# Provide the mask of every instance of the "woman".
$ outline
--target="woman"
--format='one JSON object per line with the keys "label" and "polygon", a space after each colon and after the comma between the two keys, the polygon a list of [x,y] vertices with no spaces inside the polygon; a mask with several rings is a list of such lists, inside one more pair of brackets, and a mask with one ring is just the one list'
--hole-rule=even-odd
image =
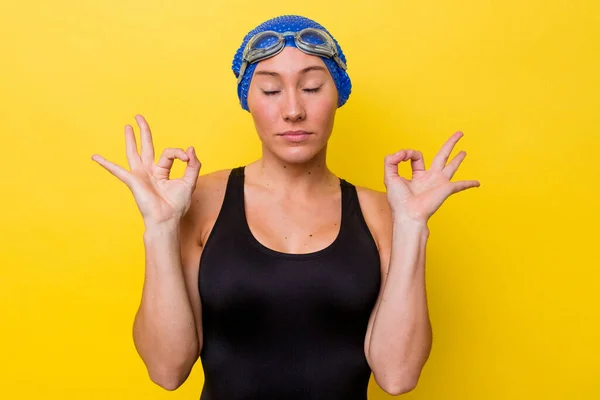
{"label": "woman", "polygon": [[[262,144],[262,158],[246,166],[199,176],[200,164],[194,149],[165,149],[156,164],[150,129],[143,117],[136,116],[141,138],[141,155],[137,150],[133,127],[125,126],[128,171],[94,154],[93,159],[130,187],[145,222],[146,271],[141,303],[134,324],[134,342],[153,382],[172,391],[184,382],[200,356],[205,376],[202,400],[266,399],[365,399],[371,371],[382,390],[394,395],[412,390],[415,386],[431,349],[431,331],[425,293],[425,251],[428,234],[427,220],[450,194],[479,185],[477,181],[450,182],[466,153],[461,152],[447,164],[450,153],[462,134],[457,132],[446,142],[427,171],[420,151],[405,149],[385,157],[385,193],[354,186],[327,169],[326,151],[336,111],[348,98],[351,87],[342,50],[326,29],[315,22],[299,16],[279,16],[260,25],[246,36],[233,62],[241,105],[251,113]],[[169,173],[175,158],[188,163],[183,178],[170,180]],[[398,163],[411,160],[412,181],[398,176]]]}

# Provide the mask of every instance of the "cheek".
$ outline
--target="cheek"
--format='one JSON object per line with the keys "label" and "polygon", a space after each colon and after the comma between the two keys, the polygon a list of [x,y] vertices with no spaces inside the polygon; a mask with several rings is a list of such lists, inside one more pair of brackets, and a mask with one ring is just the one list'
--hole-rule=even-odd
{"label": "cheek", "polygon": [[278,119],[279,114],[276,105],[269,101],[263,96],[249,96],[248,99],[249,108],[255,124],[260,133],[274,124]]}
{"label": "cheek", "polygon": [[313,102],[311,102],[310,109],[310,115],[321,124],[326,124],[332,120],[335,114],[337,107],[337,98],[334,96],[324,96],[320,97]]}

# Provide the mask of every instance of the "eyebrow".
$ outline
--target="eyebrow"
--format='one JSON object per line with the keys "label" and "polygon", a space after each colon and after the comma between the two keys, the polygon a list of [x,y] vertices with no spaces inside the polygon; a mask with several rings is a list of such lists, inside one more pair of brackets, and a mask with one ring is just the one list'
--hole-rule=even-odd
{"label": "eyebrow", "polygon": [[[277,72],[265,70],[255,71],[255,75],[264,75],[278,77],[281,75]],[[306,73],[310,71],[317,70],[325,71],[325,68],[321,66],[315,66],[310,66],[303,69],[299,72],[302,74]]]}

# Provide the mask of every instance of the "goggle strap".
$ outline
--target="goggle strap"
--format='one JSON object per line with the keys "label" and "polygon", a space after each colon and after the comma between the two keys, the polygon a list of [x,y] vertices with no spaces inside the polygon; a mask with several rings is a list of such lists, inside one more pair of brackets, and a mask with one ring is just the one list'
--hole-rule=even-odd
{"label": "goggle strap", "polygon": [[237,83],[239,84],[243,78],[247,64],[247,61],[244,60],[242,63],[239,74],[238,75],[238,81]]}
{"label": "goggle strap", "polygon": [[345,71],[347,68],[346,64],[341,59],[336,53],[333,57],[334,61]]}

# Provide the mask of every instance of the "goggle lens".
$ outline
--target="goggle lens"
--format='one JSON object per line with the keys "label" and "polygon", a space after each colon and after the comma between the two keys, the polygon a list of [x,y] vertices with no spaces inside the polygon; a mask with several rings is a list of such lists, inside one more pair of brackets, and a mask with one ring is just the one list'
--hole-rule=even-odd
{"label": "goggle lens", "polygon": [[252,44],[251,50],[268,48],[277,44],[280,38],[274,33],[270,32],[265,32],[264,34],[259,36]]}
{"label": "goggle lens", "polygon": [[303,42],[307,44],[319,46],[329,45],[327,40],[323,35],[318,32],[310,30],[306,31],[303,31],[300,36],[299,39]]}

